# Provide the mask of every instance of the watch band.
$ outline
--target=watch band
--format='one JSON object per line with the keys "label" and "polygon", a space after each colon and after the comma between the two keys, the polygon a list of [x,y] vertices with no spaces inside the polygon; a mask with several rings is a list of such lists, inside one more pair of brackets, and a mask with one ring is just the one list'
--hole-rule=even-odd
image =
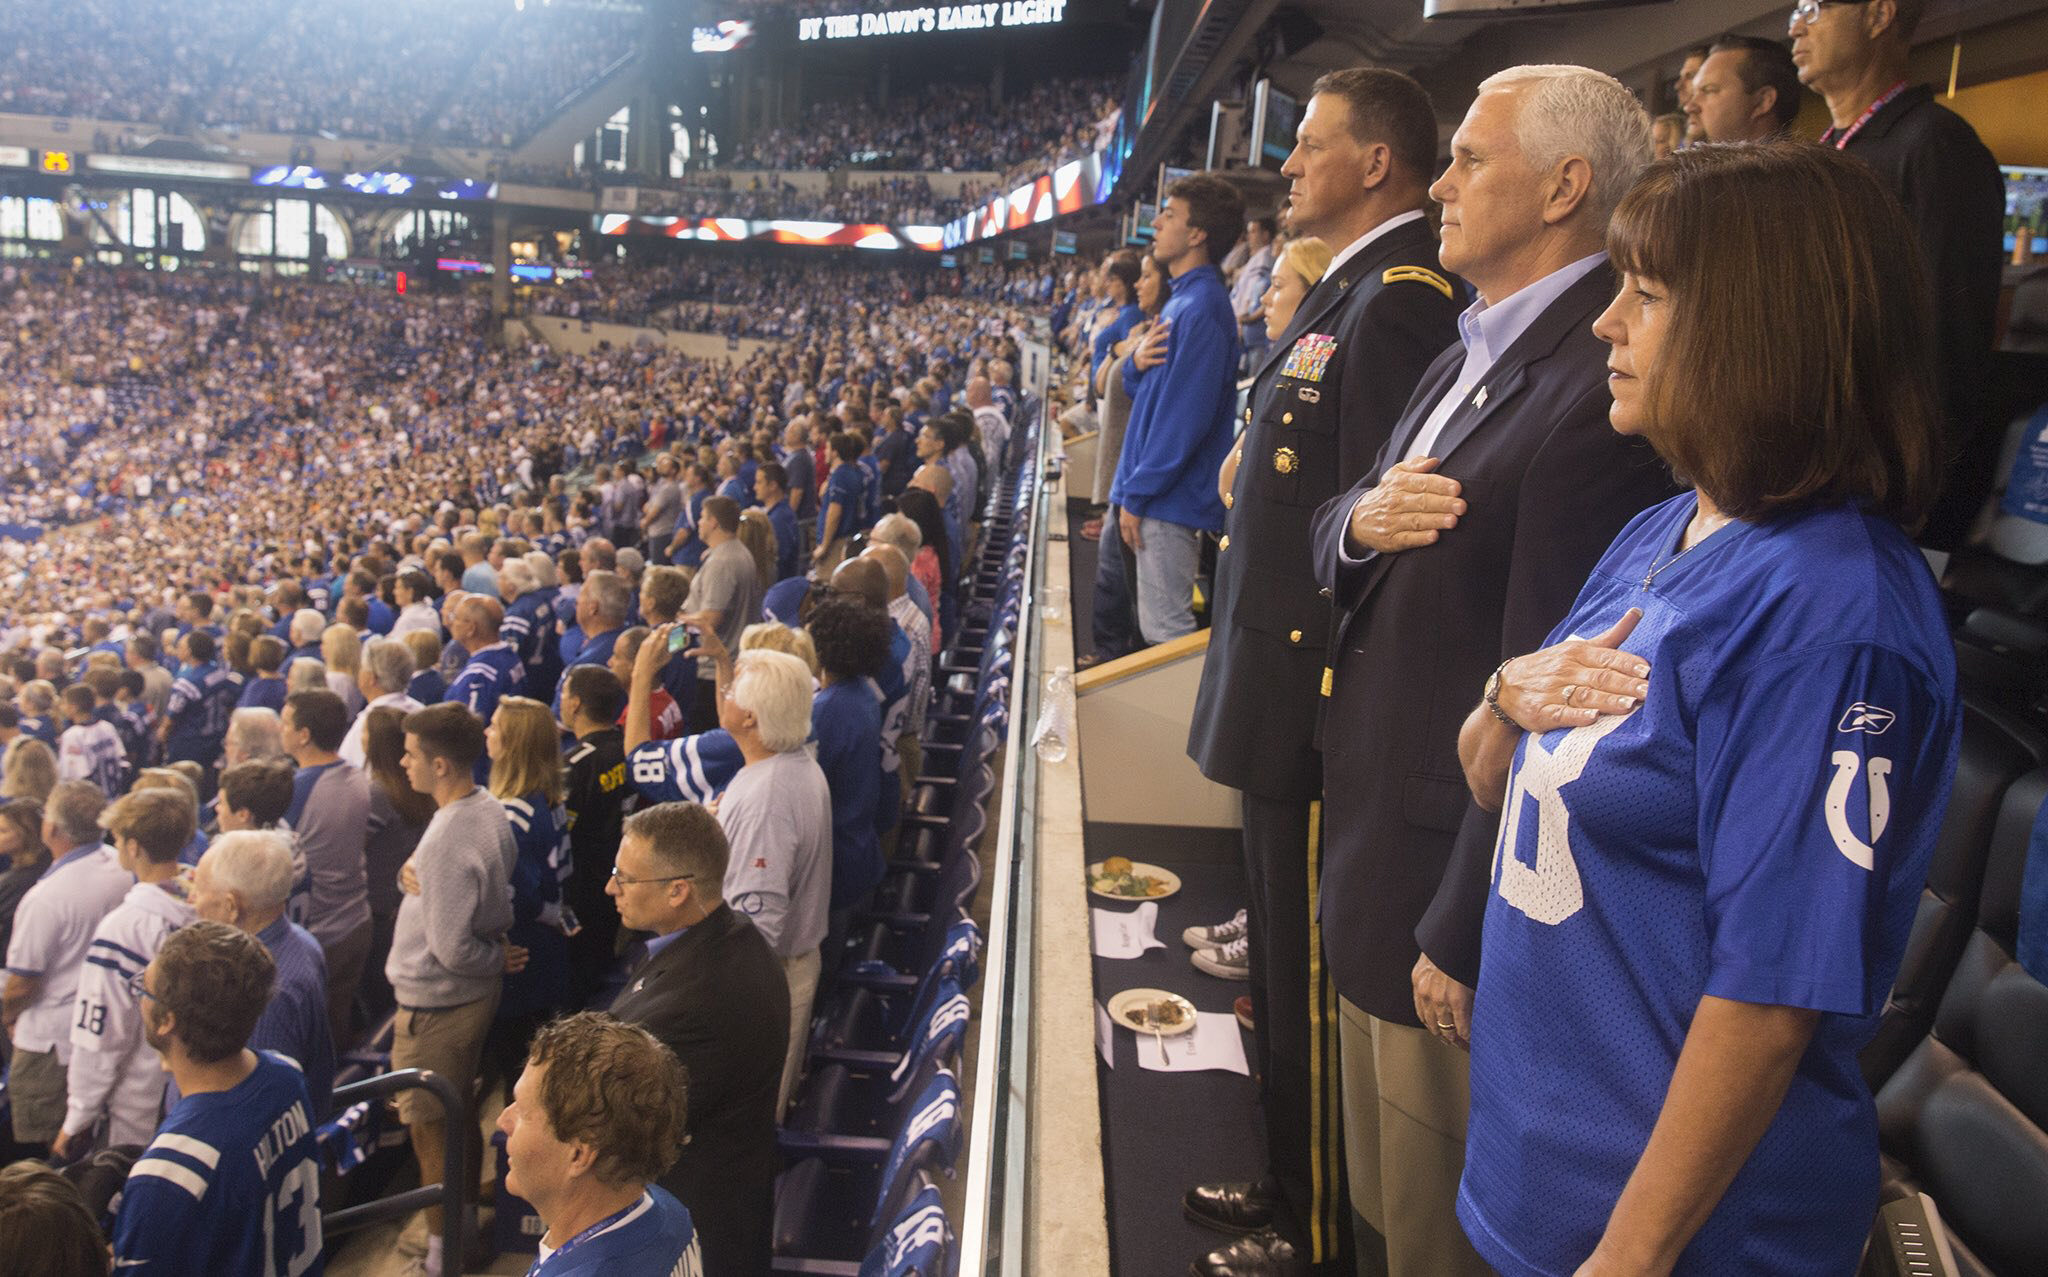
{"label": "watch band", "polygon": [[1521,731],[1521,726],[1500,708],[1498,701],[1502,677],[1506,667],[1516,658],[1511,657],[1501,662],[1488,678],[1483,698],[1484,704],[1492,715],[1503,724]]}

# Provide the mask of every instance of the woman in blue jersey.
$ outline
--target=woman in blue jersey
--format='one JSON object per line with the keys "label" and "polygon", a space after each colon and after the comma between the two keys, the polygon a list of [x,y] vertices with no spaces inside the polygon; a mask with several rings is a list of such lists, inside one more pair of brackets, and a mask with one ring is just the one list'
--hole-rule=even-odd
{"label": "woman in blue jersey", "polygon": [[498,1077],[515,1078],[534,1030],[569,1003],[569,962],[561,884],[570,871],[558,726],[548,707],[528,697],[502,697],[486,730],[486,749],[491,762],[489,790],[505,810],[518,853],[511,879],[514,919],[507,938],[517,961],[522,950],[525,965],[506,976],[488,1049]]}
{"label": "woman in blue jersey", "polygon": [[1896,972],[1948,797],[1960,732],[1952,646],[1932,576],[1909,538],[1936,491],[1931,320],[1913,237],[1899,208],[1862,165],[1829,149],[1790,144],[1687,149],[1653,166],[1619,206],[1608,236],[1622,291],[1594,328],[1609,344],[1614,428],[1645,437],[1696,491],[1644,512],[1620,534],[1543,650],[1505,662],[1464,728],[1460,752],[1477,801],[1503,813],[1492,865],[1476,999],[1469,1008],[1437,978],[1416,981],[1422,1022],[1471,1045],[1471,1113],[1458,1213],[1480,1254],[1504,1274],[1844,1274],[1854,1271],[1878,1203],[1879,1163],[1874,1105],[1856,1064]]}

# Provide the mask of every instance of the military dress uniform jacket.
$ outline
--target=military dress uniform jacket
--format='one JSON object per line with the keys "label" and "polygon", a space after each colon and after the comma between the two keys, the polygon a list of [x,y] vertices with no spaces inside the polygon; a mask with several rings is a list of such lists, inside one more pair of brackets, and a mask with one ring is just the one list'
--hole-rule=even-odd
{"label": "military dress uniform jacket", "polygon": [[1218,783],[1269,798],[1311,802],[1322,792],[1322,772],[1314,738],[1331,605],[1315,579],[1310,530],[1316,508],[1364,478],[1428,367],[1457,337],[1457,319],[1468,290],[1438,265],[1436,236],[1427,219],[1416,219],[1375,239],[1312,290],[1257,368],[1245,416],[1243,447],[1214,574],[1211,635],[1187,750],[1206,777]]}
{"label": "military dress uniform jacket", "polygon": [[[1320,901],[1325,931],[1347,939],[1325,949],[1338,993],[1375,1017],[1416,1027],[1410,973],[1420,949],[1417,934],[1459,845],[1471,839],[1490,851],[1500,818],[1473,803],[1457,754],[1457,737],[1489,674],[1503,659],[1536,650],[1570,606],[1602,553],[1630,517],[1677,492],[1669,471],[1644,440],[1620,435],[1610,426],[1605,346],[1590,329],[1615,292],[1616,274],[1605,264],[1574,283],[1536,317],[1446,420],[1432,450],[1441,473],[1460,482],[1468,510],[1435,544],[1349,559],[1343,552],[1350,511],[1372,481],[1365,479],[1317,513],[1314,546],[1319,582],[1334,590],[1333,677],[1321,733],[1327,787]],[[1475,984],[1485,888],[1482,882],[1427,940],[1429,956],[1452,977]],[[1460,374],[1463,346],[1448,349],[1426,376],[1375,466],[1382,471],[1398,461]]]}

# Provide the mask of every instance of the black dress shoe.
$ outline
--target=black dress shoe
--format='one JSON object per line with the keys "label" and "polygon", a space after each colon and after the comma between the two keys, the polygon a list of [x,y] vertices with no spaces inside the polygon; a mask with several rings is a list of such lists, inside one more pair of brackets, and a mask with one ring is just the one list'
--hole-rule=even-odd
{"label": "black dress shoe", "polygon": [[1190,1277],[1302,1277],[1309,1269],[1293,1245],[1270,1228],[1244,1236],[1190,1264]]}
{"label": "black dress shoe", "polygon": [[1265,1184],[1253,1182],[1197,1185],[1186,1192],[1183,1199],[1184,1215],[1194,1223],[1226,1234],[1242,1235],[1268,1228],[1273,1220],[1276,1201]]}

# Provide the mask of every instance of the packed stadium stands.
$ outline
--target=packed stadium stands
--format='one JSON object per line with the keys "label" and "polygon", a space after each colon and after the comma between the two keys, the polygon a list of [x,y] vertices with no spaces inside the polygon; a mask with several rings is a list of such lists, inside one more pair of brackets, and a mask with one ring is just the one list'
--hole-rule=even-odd
{"label": "packed stadium stands", "polygon": [[0,15],[6,74],[0,77],[0,110],[89,117],[174,128],[237,128],[395,140],[428,137],[464,145],[500,147],[512,144],[629,53],[641,14],[622,8],[563,4],[516,6],[497,0],[455,0],[430,6],[391,5],[375,0],[315,3],[298,0],[245,0],[197,6],[163,3],[73,5],[27,0]]}
{"label": "packed stadium stands", "polygon": [[[1595,1271],[1658,1176],[1705,1201],[1654,1270],[1984,1277],[2048,1274],[2048,617],[2048,356],[2021,346],[2048,293],[2047,148],[2023,123],[2047,82],[2048,2],[1717,4],[1689,0],[1464,0],[1460,22],[1425,20],[1408,0],[1060,0],[917,9],[883,0],[8,1],[0,16],[0,1268],[70,1276],[40,1245],[77,1225],[83,1272],[143,1270],[146,1241],[217,1277],[816,1273],[822,1277],[1285,1277],[1386,1268],[1431,1276]],[[647,1028],[686,1141],[616,1138],[581,1179],[534,1150],[560,1107],[532,1035],[590,1008]],[[230,1183],[246,1142],[195,1045],[247,981],[217,964],[197,987],[155,957],[170,936],[272,954],[253,1070],[294,1104],[256,1147],[261,1191]],[[1809,400],[1789,423],[1766,386],[1756,323],[1684,324],[1748,295]],[[1804,449],[1802,492],[1736,515],[1721,495]],[[1954,167],[1954,183],[1895,191],[1889,146]],[[1736,200],[1672,198],[1733,171],[1771,174]],[[1860,272],[1885,305],[1799,309]],[[1922,316],[1913,253],[1933,246],[1939,305]],[[1789,298],[1778,281],[1832,252],[1842,267]],[[625,1159],[647,1193],[593,1204]],[[1815,71],[1853,46],[1886,76]],[[1720,1169],[1666,1147],[1684,1119]],[[1769,608],[1725,586],[1744,572],[1767,581]],[[1702,393],[1657,402],[1681,364]],[[1771,446],[1711,457],[1744,429]]]}

